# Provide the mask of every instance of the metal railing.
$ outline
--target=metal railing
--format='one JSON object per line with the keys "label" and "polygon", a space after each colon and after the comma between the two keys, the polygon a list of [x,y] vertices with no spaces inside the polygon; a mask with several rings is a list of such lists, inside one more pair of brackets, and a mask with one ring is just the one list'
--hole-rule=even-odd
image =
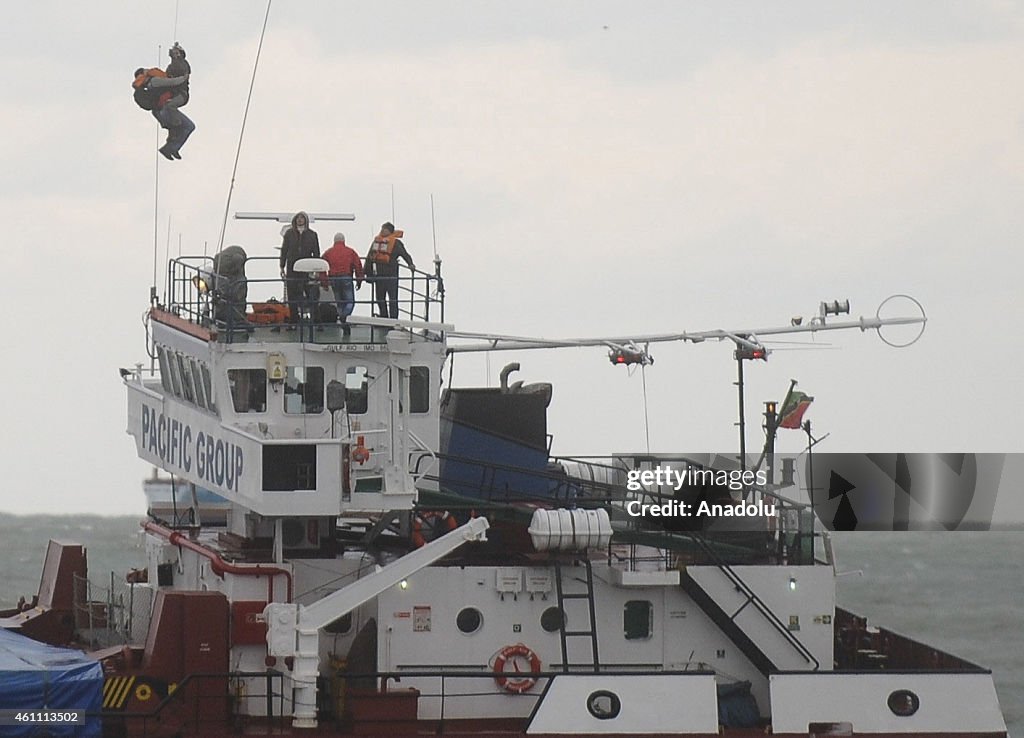
{"label": "metal railing", "polygon": [[117,581],[112,571],[108,587],[96,585],[86,578],[74,575],[73,585],[74,589],[73,605],[76,631],[80,640],[87,643],[93,648],[98,648],[143,642],[149,627],[153,598],[153,589],[146,584]]}
{"label": "metal railing", "polygon": [[[322,725],[332,724],[344,731],[396,734],[429,726],[438,734],[461,718],[452,714],[456,702],[470,699],[475,706],[482,697],[497,696],[526,702],[519,716],[491,718],[511,729],[524,729],[531,711],[543,696],[548,679],[573,677],[556,670],[504,672],[509,680],[534,682],[529,688],[518,691],[502,687],[492,664],[477,668],[458,666],[447,669],[398,668],[392,671],[337,671],[319,679],[317,718]],[[274,669],[263,672],[233,672],[188,675],[150,711],[107,711],[97,714],[103,718],[104,736],[120,736],[204,735],[227,728],[250,735],[286,733],[291,703],[287,675]],[[684,671],[610,666],[602,673],[638,676],[707,676],[714,672],[703,670]],[[262,691],[253,692],[237,687],[244,680],[248,684],[264,683]],[[433,703],[425,712],[433,717],[420,718],[422,703]],[[261,709],[246,709],[255,699]]]}
{"label": "metal railing", "polygon": [[736,617],[749,605],[753,606],[776,632],[789,644],[806,663],[813,664],[813,670],[819,670],[820,662],[814,655],[782,622],[774,611],[718,553],[705,539],[703,535],[695,534],[692,538],[704,551],[718,569],[743,596],[745,600],[743,605],[728,617],[735,622]]}
{"label": "metal railing", "polygon": [[[335,320],[321,320],[319,304],[337,305],[336,299],[321,300],[323,290],[332,298],[330,281],[324,274],[309,278],[316,300],[304,295],[288,297],[286,286],[295,277],[282,279],[277,273],[277,257],[248,257],[245,268],[262,276],[232,276],[216,275],[212,256],[178,256],[169,261],[164,309],[196,325],[216,330],[220,341],[229,342],[258,328],[272,326],[254,322],[253,307],[275,301],[289,309],[289,322],[308,329],[309,341],[318,343],[315,329],[335,324]],[[444,321],[444,287],[438,262],[434,274],[400,264],[396,279],[398,298],[398,319],[420,322]],[[366,298],[353,291],[353,316],[381,317],[375,286],[387,279],[370,277],[365,281],[370,290]],[[377,335],[371,331],[371,339]]]}
{"label": "metal railing", "polygon": [[[263,672],[196,673],[185,676],[149,711],[105,710],[97,715],[103,719],[103,736],[163,736],[172,731],[178,735],[205,735],[208,731],[226,727],[242,730],[247,720],[258,721],[265,727],[267,733],[279,732],[289,716],[285,715],[286,693],[284,682],[286,675],[274,669]],[[264,685],[263,691],[251,691],[249,686],[258,683]],[[257,702],[262,709],[250,711],[247,706]]]}

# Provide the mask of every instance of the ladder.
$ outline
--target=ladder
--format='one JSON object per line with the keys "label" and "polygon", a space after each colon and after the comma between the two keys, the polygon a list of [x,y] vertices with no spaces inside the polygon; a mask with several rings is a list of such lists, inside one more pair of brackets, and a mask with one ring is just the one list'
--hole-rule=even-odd
{"label": "ladder", "polygon": [[[562,564],[557,558],[554,563],[557,600],[562,617],[562,621],[559,629],[562,661],[562,671],[567,673],[575,669],[592,671],[597,674],[600,670],[594,596],[593,571],[589,559],[583,559],[586,575],[586,580],[575,579],[585,584],[585,591],[577,592],[565,592]],[[588,606],[589,630],[567,630],[568,616],[565,605],[567,600],[586,600]],[[570,663],[568,649],[568,638],[589,638],[592,662]]]}

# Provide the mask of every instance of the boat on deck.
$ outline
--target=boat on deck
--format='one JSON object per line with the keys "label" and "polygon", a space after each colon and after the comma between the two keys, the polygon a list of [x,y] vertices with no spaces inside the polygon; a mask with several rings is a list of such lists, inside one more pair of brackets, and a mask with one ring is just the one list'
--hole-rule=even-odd
{"label": "boat on deck", "polygon": [[[836,569],[830,541],[805,504],[787,497],[787,486],[767,476],[734,488],[712,482],[637,487],[632,481],[658,469],[736,477],[737,459],[685,454],[622,453],[600,458],[551,458],[546,412],[554,390],[550,384],[510,382],[511,366],[496,388],[438,388],[457,333],[445,321],[442,271],[403,270],[399,319],[352,316],[348,329],[305,304],[294,327],[265,319],[264,307],[280,280],[256,278],[261,260],[247,259],[241,276],[220,273],[214,259],[180,257],[169,262],[168,293],[148,310],[151,366],[123,370],[128,429],[140,458],[171,477],[173,516],[155,509],[144,523],[146,560],[124,585],[136,606],[123,613],[110,604],[82,602],[70,582],[86,568],[85,551],[71,544],[50,546],[38,598],[0,616],[0,626],[52,644],[82,644],[104,668],[100,718],[104,735],[153,736],[263,734],[760,736],[1007,736],[990,670],[880,627],[836,604]],[[629,511],[645,504],[699,507],[702,502],[733,510],[755,507],[754,515],[644,517]],[[199,489],[218,496],[221,516],[202,510]],[[302,266],[315,281],[325,265],[313,259]]]}

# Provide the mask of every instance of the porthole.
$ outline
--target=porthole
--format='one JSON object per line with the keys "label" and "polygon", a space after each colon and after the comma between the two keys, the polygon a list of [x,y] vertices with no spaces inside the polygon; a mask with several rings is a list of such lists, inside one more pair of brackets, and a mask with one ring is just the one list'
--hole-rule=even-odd
{"label": "porthole", "polygon": [[480,611],[475,608],[469,607],[461,610],[458,614],[456,619],[456,623],[459,630],[464,633],[469,634],[476,632],[481,628],[483,619]]}
{"label": "porthole", "polygon": [[607,690],[598,690],[589,695],[586,703],[588,712],[594,717],[600,720],[614,719],[618,716],[621,710],[621,701],[615,693]]}
{"label": "porthole", "polygon": [[544,631],[549,632],[556,632],[563,628],[565,621],[565,616],[563,611],[557,607],[549,607],[543,611],[540,619],[540,623]]}
{"label": "porthole", "polygon": [[889,708],[895,715],[905,717],[910,716],[916,713],[920,706],[920,699],[914,692],[904,689],[892,691],[887,700],[887,704]]}

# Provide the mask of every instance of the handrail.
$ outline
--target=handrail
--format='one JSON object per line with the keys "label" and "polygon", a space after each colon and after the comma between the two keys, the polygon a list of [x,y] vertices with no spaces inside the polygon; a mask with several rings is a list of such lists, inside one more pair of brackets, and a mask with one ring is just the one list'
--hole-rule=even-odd
{"label": "handrail", "polygon": [[[284,679],[288,676],[274,668],[263,672],[250,672],[196,673],[185,675],[178,683],[174,691],[168,694],[151,711],[119,711],[113,710],[87,711],[86,717],[97,717],[107,720],[143,720],[143,733],[148,734],[149,720],[159,720],[170,709],[184,710],[187,706],[186,699],[194,701],[196,706],[194,718],[190,721],[186,718],[185,723],[193,722],[197,729],[201,721],[198,708],[199,701],[205,699],[228,699],[231,695],[229,690],[222,694],[193,694],[186,698],[189,685],[200,684],[205,680],[267,679],[267,693],[246,695],[247,699],[267,699],[267,720],[279,721],[289,717],[283,713],[284,701]],[[498,676],[491,665],[484,665],[476,670],[459,665],[450,669],[395,668],[390,671],[342,671],[336,673],[336,677],[346,682],[357,680],[372,680],[377,694],[387,694],[391,685],[406,679],[440,679],[440,691],[420,691],[419,697],[440,698],[442,705],[440,724],[445,722],[443,707],[445,700],[485,694],[500,693],[505,696],[536,701],[542,699],[546,692],[539,688],[529,692],[517,693],[508,692],[496,686],[490,691],[452,692],[444,683],[450,679],[476,679],[494,681]],[[699,668],[687,670],[651,668],[618,668],[614,665],[603,665],[603,673],[628,676],[659,676],[693,678],[714,676],[715,671]],[[577,677],[578,674],[552,670],[518,671],[515,678],[542,680]],[[378,717],[371,722],[386,723],[400,718]],[[278,691],[271,691],[271,679],[279,682]],[[279,709],[274,713],[271,700],[278,702]],[[229,722],[239,715],[233,714],[226,717]],[[529,720],[527,716],[519,716],[523,721]],[[159,732],[160,728],[155,726],[154,731]],[[260,716],[250,714],[254,719]]]}
{"label": "handrail", "polygon": [[[175,257],[168,262],[166,305],[158,306],[197,325],[221,328],[227,331],[226,341],[231,342],[232,332],[252,327],[245,318],[246,308],[263,300],[249,300],[249,287],[274,286],[273,292],[280,298],[281,288],[287,282],[274,272],[273,276],[230,278],[213,273],[213,257],[196,255]],[[432,304],[436,303],[440,306],[441,320],[444,315],[444,294],[439,265],[434,275],[399,263],[398,285],[400,317],[429,322]],[[367,299],[353,299],[354,306],[369,305],[371,315],[377,311],[377,301],[372,293]],[[277,262],[277,257],[247,257],[245,264],[256,263]],[[293,301],[297,304],[309,302],[304,298]]]}
{"label": "handrail", "polygon": [[[407,433],[410,438],[416,445],[418,451],[425,452],[432,460],[435,466],[438,460],[437,454],[416,434],[411,430],[407,428]],[[418,475],[414,475],[414,484],[418,483],[433,467],[432,465],[428,470]],[[419,461],[426,457],[421,455],[418,459],[416,466],[419,467]]]}
{"label": "handrail", "polygon": [[[813,662],[815,672],[820,668],[820,663],[811,651],[785,627],[779,618],[732,568],[707,542],[703,535],[691,534],[690,538],[695,541],[712,560],[720,571],[747,597],[748,603],[753,603],[755,607],[768,621],[796,650],[803,657],[806,662]],[[746,607],[746,602],[737,612],[730,616],[731,621]]]}
{"label": "handrail", "polygon": [[[176,702],[184,702],[187,687],[194,681],[198,683],[204,680],[219,679],[257,679],[262,678],[267,680],[267,695],[253,695],[249,697],[264,697],[267,702],[267,718],[273,718],[271,698],[277,696],[279,702],[278,719],[283,718],[284,691],[283,682],[286,675],[278,670],[269,669],[263,672],[225,672],[191,673],[184,676],[176,685],[174,690],[170,692],[150,711],[110,711],[88,712],[86,716],[97,716],[107,719],[114,718],[143,720],[145,725],[151,719],[159,719],[164,710]],[[231,694],[227,691],[222,695],[194,695],[198,707],[198,699],[227,699]],[[272,693],[270,689],[271,679],[278,679],[281,684],[277,693]],[[195,722],[198,727],[198,708]]]}
{"label": "handrail", "polygon": [[186,548],[210,560],[212,569],[219,577],[223,578],[225,573],[243,576],[268,576],[268,602],[273,600],[273,580],[275,576],[282,575],[286,577],[287,585],[287,602],[293,602],[293,577],[291,572],[281,567],[258,564],[241,565],[227,562],[216,552],[191,540],[177,531],[173,531],[152,521],[144,521],[143,528],[147,531],[164,538],[172,544]]}

